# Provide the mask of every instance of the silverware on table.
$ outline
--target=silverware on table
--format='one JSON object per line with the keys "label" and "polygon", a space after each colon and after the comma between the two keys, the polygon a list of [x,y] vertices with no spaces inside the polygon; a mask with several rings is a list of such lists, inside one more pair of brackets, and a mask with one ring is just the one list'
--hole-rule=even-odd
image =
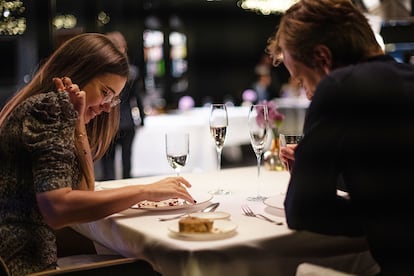
{"label": "silverware on table", "polygon": [[241,206],[243,213],[247,216],[254,217],[262,219],[272,223],[275,223],[277,225],[283,225],[283,222],[274,220],[269,218],[270,217],[265,216],[261,214],[255,213],[252,211],[248,205],[243,205]]}
{"label": "silverware on table", "polygon": [[[209,205],[203,209],[198,212],[205,212],[205,213],[209,212],[213,212],[218,207],[220,203],[218,201],[217,203],[213,203]],[[184,213],[176,216],[165,218],[158,218],[159,221],[167,221],[177,219],[182,217],[188,215],[188,213]]]}

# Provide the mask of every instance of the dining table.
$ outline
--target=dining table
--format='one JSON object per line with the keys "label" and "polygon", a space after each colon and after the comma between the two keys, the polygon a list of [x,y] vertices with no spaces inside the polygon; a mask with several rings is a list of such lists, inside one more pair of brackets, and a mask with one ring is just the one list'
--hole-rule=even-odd
{"label": "dining table", "polygon": [[[193,185],[188,190],[198,203],[192,204],[180,201],[178,205],[157,205],[152,202],[148,205],[142,203],[132,206],[126,210],[92,222],[73,225],[73,229],[94,241],[99,254],[113,253],[146,260],[163,276],[239,275],[238,276],[295,275],[297,267],[302,263],[311,263],[356,275],[374,275],[380,270],[369,252],[365,238],[321,235],[314,233],[289,229],[285,218],[283,202],[290,176],[288,171],[271,171],[261,167],[259,175],[257,166],[249,166],[202,172],[194,172],[181,174]],[[179,231],[179,218],[161,222],[158,218],[165,218],[181,214],[185,216],[200,216],[199,210],[214,202],[218,202],[219,206],[213,213],[201,214],[202,217],[213,220],[213,231],[206,233],[185,233]],[[111,189],[128,185],[147,184],[162,179],[165,175],[96,182],[96,190]],[[277,222],[270,222],[258,217],[246,216],[241,209],[246,204],[253,212],[261,214]],[[215,195],[209,194],[218,186],[231,191],[229,195]],[[247,197],[262,194],[266,199],[262,201],[248,201]]]}

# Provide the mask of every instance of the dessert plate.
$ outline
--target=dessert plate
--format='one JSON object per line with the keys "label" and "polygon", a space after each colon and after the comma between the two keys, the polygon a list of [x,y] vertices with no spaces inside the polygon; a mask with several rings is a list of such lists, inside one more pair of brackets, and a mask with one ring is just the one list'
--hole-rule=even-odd
{"label": "dessert plate", "polygon": [[227,219],[230,217],[230,213],[219,211],[215,212],[198,212],[190,213],[189,216],[206,219],[214,220],[223,219]]}
{"label": "dessert plate", "polygon": [[180,209],[192,207],[199,205],[208,201],[212,199],[213,195],[206,193],[191,193],[193,197],[198,203],[192,204],[188,203],[182,199],[169,199],[161,201],[150,201],[146,200],[142,201],[131,207],[132,209],[136,209],[154,211],[160,211]]}
{"label": "dessert plate", "polygon": [[285,194],[281,194],[273,196],[267,198],[263,201],[265,205],[276,208],[280,209],[284,209],[284,206]]}
{"label": "dessert plate", "polygon": [[213,229],[211,232],[205,233],[187,233],[179,231],[179,222],[171,223],[168,227],[168,229],[172,235],[171,236],[184,238],[194,240],[208,240],[221,239],[233,236],[238,225],[233,222],[225,220],[214,220]]}

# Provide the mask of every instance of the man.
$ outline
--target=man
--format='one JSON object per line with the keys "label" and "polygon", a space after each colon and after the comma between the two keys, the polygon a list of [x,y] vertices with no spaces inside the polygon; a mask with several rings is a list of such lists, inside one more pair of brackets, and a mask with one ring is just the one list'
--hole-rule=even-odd
{"label": "man", "polygon": [[[285,201],[285,208],[288,225],[291,229],[306,230],[331,235],[366,236],[372,255],[381,267],[381,275],[411,275],[414,254],[413,217],[411,202],[414,186],[410,181],[413,177],[414,160],[410,158],[414,153],[414,110],[414,66],[400,63],[383,53],[366,18],[349,0],[300,0],[283,15],[276,33],[269,42],[267,50],[274,59],[284,63],[291,75],[301,83],[308,97],[312,99],[304,124],[304,136],[295,151],[295,161]],[[342,177],[349,192],[349,199],[337,196],[336,190],[337,180]]]}

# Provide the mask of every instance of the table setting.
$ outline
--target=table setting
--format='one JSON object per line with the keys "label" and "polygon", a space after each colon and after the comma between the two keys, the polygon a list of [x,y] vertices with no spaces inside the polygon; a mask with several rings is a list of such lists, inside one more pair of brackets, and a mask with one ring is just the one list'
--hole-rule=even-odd
{"label": "table setting", "polygon": [[[196,202],[190,203],[178,198],[173,198],[160,201],[142,201],[121,212],[93,222],[75,225],[72,228],[94,241],[98,254],[113,253],[146,260],[159,272],[164,276],[181,276],[226,275],[230,273],[238,275],[295,275],[296,269],[302,262],[309,262],[339,270],[360,275],[375,275],[377,267],[370,254],[365,240],[361,238],[335,237],[320,235],[304,231],[294,231],[288,228],[285,217],[283,204],[291,172],[282,168],[278,170],[261,170],[261,159],[266,147],[270,125],[273,134],[283,118],[270,104],[252,105],[246,114],[246,133],[257,159],[257,166],[221,169],[221,152],[226,143],[229,118],[226,104],[215,104],[211,106],[209,115],[210,143],[202,143],[203,147],[214,146],[216,153],[217,165],[215,169],[204,171],[189,171],[185,170],[195,145],[199,145],[200,141],[194,141],[194,132],[181,128],[164,130],[164,149],[163,156],[171,174],[186,178],[192,185],[188,190]],[[97,191],[144,183],[151,183],[164,178],[164,174],[143,177],[97,182],[95,187]]]}
{"label": "table setting", "polygon": [[[192,204],[182,202],[174,206],[161,206],[149,208],[135,206],[124,211],[94,222],[73,225],[73,229],[93,240],[100,254],[116,253],[124,256],[144,259],[150,262],[163,276],[188,275],[225,275],[231,273],[239,275],[295,275],[296,268],[301,262],[310,261],[343,271],[353,272],[357,274],[374,275],[366,272],[374,265],[364,240],[344,237],[331,237],[305,232],[297,232],[289,229],[286,224],[282,201],[290,176],[289,172],[263,170],[260,175],[261,185],[260,194],[266,198],[262,201],[248,201],[248,197],[257,191],[257,167],[253,166],[194,173],[181,172],[180,175],[186,178],[192,185],[189,191],[198,203]],[[188,216],[196,216],[214,221],[212,231],[207,233],[180,233],[179,228],[179,220]],[[98,182],[95,190],[112,188],[141,183],[151,183],[162,176],[150,176],[146,177]],[[231,191],[231,194],[214,195],[210,192],[215,189],[219,180],[222,188]],[[214,203],[218,203],[214,210],[206,213],[201,211]],[[168,218],[180,215],[172,220]]]}

